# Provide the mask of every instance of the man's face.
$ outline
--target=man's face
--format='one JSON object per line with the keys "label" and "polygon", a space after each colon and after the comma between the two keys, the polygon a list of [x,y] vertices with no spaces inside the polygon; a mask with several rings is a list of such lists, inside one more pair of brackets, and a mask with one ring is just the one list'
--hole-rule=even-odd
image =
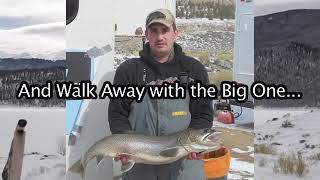
{"label": "man's face", "polygon": [[172,25],[170,28],[162,24],[158,23],[154,23],[149,26],[146,32],[146,38],[148,39],[152,53],[153,53],[157,56],[164,56],[170,54],[171,50],[178,35],[177,31],[173,29]]}

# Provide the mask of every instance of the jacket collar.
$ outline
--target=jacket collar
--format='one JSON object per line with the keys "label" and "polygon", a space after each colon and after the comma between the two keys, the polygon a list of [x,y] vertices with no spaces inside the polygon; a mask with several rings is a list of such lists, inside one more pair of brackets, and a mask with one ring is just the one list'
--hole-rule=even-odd
{"label": "jacket collar", "polygon": [[[149,43],[146,43],[143,50],[139,52],[140,58],[144,63],[155,71],[156,71],[157,74],[161,74],[159,67],[159,62],[156,61],[152,55],[150,48],[150,47]],[[174,54],[173,59],[165,63],[166,64],[174,64],[178,63],[181,64],[181,62],[180,62],[182,58],[180,57],[184,55],[184,54],[182,50],[181,46],[176,43],[174,43]]]}
{"label": "jacket collar", "polygon": [[[152,55],[149,43],[146,43],[144,48],[143,50],[139,52],[140,57],[143,59],[151,60],[155,60]],[[180,59],[179,57],[185,54],[183,52],[181,46],[176,43],[174,43],[174,47],[173,51],[174,55],[173,60],[175,62]]]}

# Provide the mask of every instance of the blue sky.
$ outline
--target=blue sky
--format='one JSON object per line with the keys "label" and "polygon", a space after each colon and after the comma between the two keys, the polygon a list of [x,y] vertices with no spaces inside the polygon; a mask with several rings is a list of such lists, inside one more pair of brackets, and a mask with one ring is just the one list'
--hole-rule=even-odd
{"label": "blue sky", "polygon": [[0,57],[16,56],[23,53],[26,53],[33,57],[52,57],[64,55],[62,52],[65,48],[65,0],[1,0],[0,13]]}
{"label": "blue sky", "polygon": [[17,28],[30,25],[32,22],[32,18],[28,17],[13,17],[7,16],[3,16],[1,17],[0,18],[0,29],[4,30]]}

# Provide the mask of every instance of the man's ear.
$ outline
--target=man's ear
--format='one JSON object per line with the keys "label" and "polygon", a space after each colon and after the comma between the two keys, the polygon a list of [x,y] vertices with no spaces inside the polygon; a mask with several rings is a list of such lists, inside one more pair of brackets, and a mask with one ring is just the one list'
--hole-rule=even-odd
{"label": "man's ear", "polygon": [[145,36],[148,40],[148,29],[146,29],[145,32]]}
{"label": "man's ear", "polygon": [[178,33],[179,38],[183,32],[183,30],[182,29],[178,29],[177,31]]}
{"label": "man's ear", "polygon": [[177,29],[176,31],[175,29],[176,38],[174,39],[179,39],[177,38],[181,37],[181,33],[182,31]]}
{"label": "man's ear", "polygon": [[144,38],[146,39],[144,39],[145,43],[149,42],[148,31],[148,29],[146,29],[144,33],[145,34]]}

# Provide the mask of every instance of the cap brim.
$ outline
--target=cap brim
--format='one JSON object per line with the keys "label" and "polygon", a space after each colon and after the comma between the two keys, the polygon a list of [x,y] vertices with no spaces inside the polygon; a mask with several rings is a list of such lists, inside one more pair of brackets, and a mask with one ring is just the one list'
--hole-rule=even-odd
{"label": "cap brim", "polygon": [[157,23],[162,24],[169,28],[170,28],[172,24],[170,23],[164,22],[166,21],[159,19],[161,20],[157,19],[159,20],[154,20],[152,21],[146,26],[147,28],[151,25]]}

